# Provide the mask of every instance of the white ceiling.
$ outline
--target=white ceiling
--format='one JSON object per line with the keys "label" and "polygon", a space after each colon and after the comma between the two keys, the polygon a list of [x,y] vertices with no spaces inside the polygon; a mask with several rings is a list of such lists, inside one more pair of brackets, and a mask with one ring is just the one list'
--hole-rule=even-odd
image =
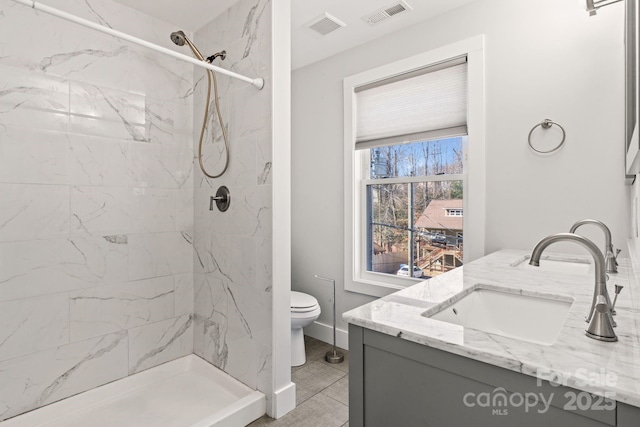
{"label": "white ceiling", "polygon": [[[385,35],[427,20],[433,17],[474,1],[475,0],[405,0],[413,9],[409,12],[405,12],[373,26],[362,20],[363,16],[371,14],[381,8],[390,6],[398,2],[393,0],[292,0],[292,68],[298,68],[323,59]],[[158,0],[114,0],[120,3],[175,25],[182,29],[193,32],[217,16],[238,0]],[[321,36],[307,28],[308,24],[326,11],[348,25],[325,36]]]}
{"label": "white ceiling", "polygon": [[238,0],[157,0],[151,1],[147,0],[114,0],[116,2],[140,11],[146,14],[175,25],[181,29],[187,31],[194,32],[206,24],[214,18],[237,2]]}
{"label": "white ceiling", "polygon": [[[292,68],[298,68],[331,56],[380,37],[427,20],[433,17],[471,2],[475,0],[405,0],[413,9],[408,12],[403,12],[378,24],[372,26],[361,18],[383,8],[399,2],[394,0],[292,0]],[[344,22],[348,25],[325,36],[321,36],[307,28],[309,22],[320,16],[324,11]]]}

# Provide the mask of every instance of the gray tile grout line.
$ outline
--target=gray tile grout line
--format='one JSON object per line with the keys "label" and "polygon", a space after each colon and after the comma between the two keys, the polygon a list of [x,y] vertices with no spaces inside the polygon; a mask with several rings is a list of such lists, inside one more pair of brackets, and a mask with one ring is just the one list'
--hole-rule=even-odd
{"label": "gray tile grout line", "polygon": [[[346,377],[348,377],[348,373],[345,373],[345,375],[344,375],[333,383],[326,387],[318,393],[321,393],[325,391],[332,386],[338,382],[342,380]],[[344,403],[326,394],[325,395],[325,396],[347,407],[348,409],[349,405],[347,404],[345,405]],[[345,372],[341,371],[342,372],[344,373]]]}
{"label": "gray tile grout line", "polygon": [[[319,394],[321,394],[324,389],[323,390],[315,394],[299,404],[300,405],[296,405],[296,407],[294,410],[298,408],[306,403],[308,403],[311,399]],[[347,408],[348,411],[349,406],[330,397],[331,396],[323,395],[325,397]],[[349,419],[346,420],[344,424],[341,425],[341,427],[349,423]]]}
{"label": "gray tile grout line", "polygon": [[[335,370],[344,374],[344,375],[332,383],[328,385],[324,388],[320,390],[303,401],[299,404],[301,405],[324,391],[336,383],[344,378],[347,374],[341,371],[334,368]],[[325,395],[326,397],[330,398],[335,401],[343,405],[345,404],[341,402],[340,402],[335,399],[334,399],[329,396]],[[348,405],[344,405],[346,406],[348,407]]]}
{"label": "gray tile grout line", "polygon": [[[344,404],[344,403],[330,396],[325,394],[324,396],[331,399],[340,404],[348,408],[349,406],[348,404]],[[320,393],[322,393],[321,391]]]}
{"label": "gray tile grout line", "polygon": [[[315,397],[320,394],[327,389],[324,389],[311,396],[302,402],[297,406],[296,407],[303,405],[305,403],[306,403],[314,397]],[[323,394],[323,396],[328,398],[348,408],[348,405],[345,405],[344,403],[337,400],[325,394]]]}
{"label": "gray tile grout line", "polygon": [[[322,393],[332,386],[349,375],[348,372],[335,368],[331,364],[323,362],[324,356],[325,355],[321,355],[314,359],[307,359],[306,363],[298,368],[294,371],[292,369],[292,374],[296,372],[305,368],[314,362],[318,362],[325,366],[329,367],[342,374],[338,379],[317,392],[298,404],[296,404],[296,408],[292,412],[296,410],[307,403],[313,398],[319,394],[323,394],[323,396],[347,408],[348,411],[349,405],[335,399],[328,395]],[[347,426],[349,422],[348,418],[340,427]],[[277,420],[276,423],[277,426]]]}
{"label": "gray tile grout line", "polygon": [[[325,366],[326,366],[342,374],[342,376],[335,381],[328,385],[324,388],[320,390],[303,401],[299,403],[301,405],[308,401],[319,394],[321,394],[339,381],[343,379],[348,376],[348,373],[334,367],[330,363],[323,363],[324,355],[322,355],[313,360],[309,359],[306,364],[310,364],[314,362],[318,362]],[[348,408],[349,406],[325,394],[322,394],[326,397]],[[298,370],[304,369],[304,365]]]}

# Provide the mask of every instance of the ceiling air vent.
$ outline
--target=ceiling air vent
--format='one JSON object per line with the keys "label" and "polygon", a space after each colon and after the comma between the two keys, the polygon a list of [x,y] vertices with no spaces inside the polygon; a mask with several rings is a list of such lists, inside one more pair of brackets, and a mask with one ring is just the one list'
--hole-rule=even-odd
{"label": "ceiling air vent", "polygon": [[369,15],[362,18],[368,23],[374,25],[379,23],[401,13],[411,10],[411,7],[404,1],[399,1],[401,2],[380,9]]}
{"label": "ceiling air vent", "polygon": [[324,14],[310,22],[307,26],[311,29],[324,36],[338,29],[346,26],[346,24],[334,17],[327,13]]}

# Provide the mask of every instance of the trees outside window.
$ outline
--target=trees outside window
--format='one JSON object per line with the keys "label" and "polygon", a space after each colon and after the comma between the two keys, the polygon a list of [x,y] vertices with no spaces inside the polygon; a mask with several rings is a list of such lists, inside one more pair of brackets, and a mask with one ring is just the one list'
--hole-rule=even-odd
{"label": "trees outside window", "polygon": [[[402,275],[401,268],[406,265],[412,265],[422,270],[425,276],[433,276],[462,265],[463,248],[462,235],[462,217],[463,187],[461,178],[463,171],[463,137],[450,138],[379,147],[370,149],[370,177],[366,180],[367,218],[367,271]],[[450,216],[447,212],[455,212],[460,214]]]}

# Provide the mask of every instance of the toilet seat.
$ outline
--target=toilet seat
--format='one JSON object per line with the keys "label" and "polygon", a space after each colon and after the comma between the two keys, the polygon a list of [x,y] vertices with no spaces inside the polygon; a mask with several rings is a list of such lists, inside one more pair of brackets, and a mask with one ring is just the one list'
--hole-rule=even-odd
{"label": "toilet seat", "polygon": [[318,309],[319,305],[317,299],[310,295],[301,292],[291,291],[291,313],[305,313],[314,311]]}

